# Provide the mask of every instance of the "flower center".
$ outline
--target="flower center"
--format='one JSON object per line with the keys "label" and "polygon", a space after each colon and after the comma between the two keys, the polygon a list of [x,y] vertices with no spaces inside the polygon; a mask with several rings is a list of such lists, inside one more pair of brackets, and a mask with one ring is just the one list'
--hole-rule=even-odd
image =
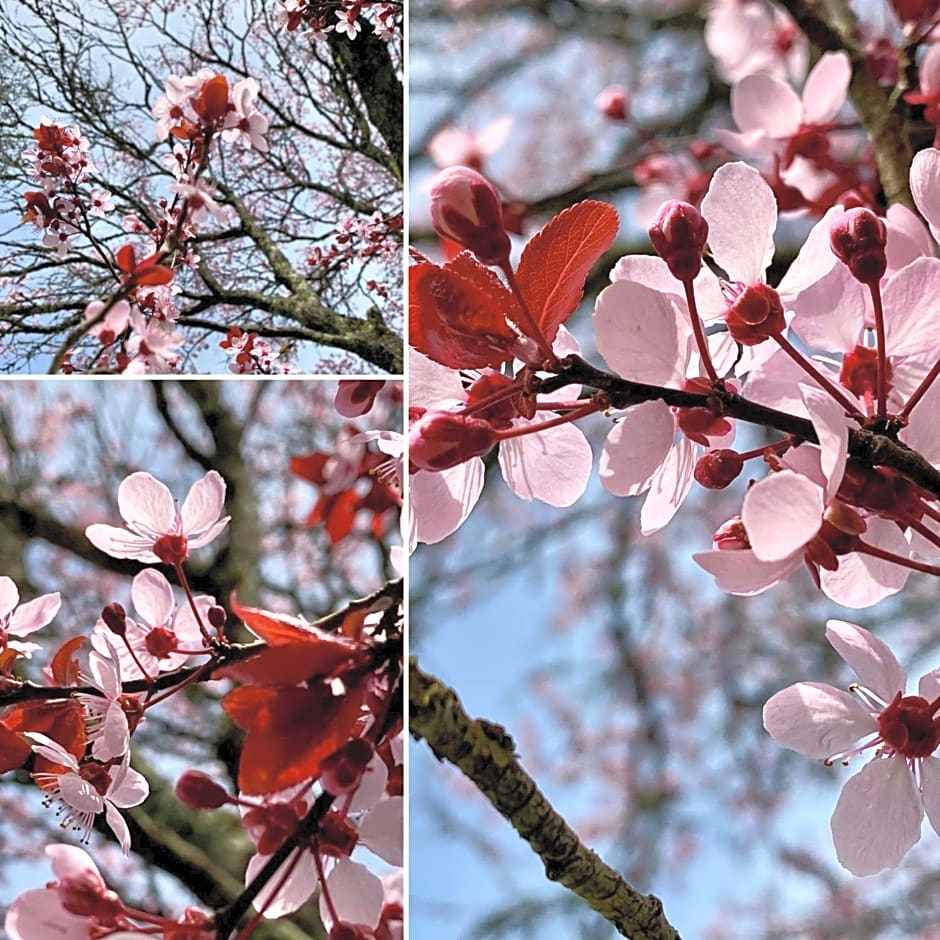
{"label": "flower center", "polygon": [[878,718],[879,730],[886,744],[905,757],[910,758],[923,758],[934,752],[940,744],[940,719],[934,717],[940,706],[940,699],[930,702],[920,696],[902,696],[900,691]]}
{"label": "flower center", "polygon": [[186,536],[181,534],[165,534],[157,538],[153,547],[154,554],[164,563],[174,565],[182,563],[188,556],[188,541]]}
{"label": "flower center", "polygon": [[145,639],[145,646],[148,652],[157,659],[164,659],[174,652],[177,646],[177,640],[175,635],[172,631],[162,627],[157,627],[150,630]]}

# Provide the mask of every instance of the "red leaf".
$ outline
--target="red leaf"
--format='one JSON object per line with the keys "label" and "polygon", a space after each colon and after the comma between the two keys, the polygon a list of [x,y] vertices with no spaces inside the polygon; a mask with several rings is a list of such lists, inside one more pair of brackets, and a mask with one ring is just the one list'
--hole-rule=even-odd
{"label": "red leaf", "polygon": [[230,717],[248,731],[240,760],[238,782],[240,791],[248,795],[268,794],[319,776],[321,762],[341,747],[348,739],[360,715],[364,693],[362,682],[347,688],[345,694],[336,697],[326,685],[262,690],[251,686],[233,690],[222,702]]}
{"label": "red leaf", "polygon": [[[33,702],[15,706],[4,716],[0,724],[9,732],[33,731],[43,733],[57,742],[78,760],[84,756],[86,745],[84,713],[79,703],[71,699],[65,701],[43,702]],[[51,762],[41,757],[37,757],[37,768],[41,770],[53,766]],[[11,750],[6,753],[8,758],[13,756]],[[12,741],[5,735],[8,744]]]}
{"label": "red leaf", "polygon": [[24,766],[31,753],[31,748],[27,741],[19,735],[0,724],[0,774]]}
{"label": "red leaf", "polygon": [[131,274],[136,266],[136,255],[133,245],[128,244],[123,246],[116,252],[115,257],[116,262],[119,269],[126,274]]}
{"label": "red leaf", "polygon": [[325,468],[332,455],[321,452],[315,452],[303,456],[291,457],[290,462],[290,469],[293,474],[321,486],[326,483]]}
{"label": "red leaf", "polygon": [[429,263],[417,264],[409,269],[410,312],[409,337],[413,346],[436,362],[452,368],[497,367],[511,358],[519,339],[505,317],[515,305],[511,295],[490,272],[473,262],[473,268],[461,255],[452,264],[442,267]]}
{"label": "red leaf", "polygon": [[85,643],[87,638],[81,635],[72,638],[63,643],[53,656],[50,667],[55,682],[61,686],[69,686],[77,684],[80,667],[78,659],[75,655]]}
{"label": "red leaf", "polygon": [[300,682],[313,678],[333,678],[359,669],[369,661],[371,654],[367,645],[335,633],[325,631],[302,620],[252,608],[241,607],[233,596],[231,609],[262,639],[268,644],[268,648],[244,662],[227,666],[214,673],[218,677],[229,677],[241,682],[268,685],[293,686]]}
{"label": "red leaf", "polygon": [[528,242],[522,256],[516,275],[522,293],[549,343],[554,340],[559,325],[565,322],[576,309],[581,299],[588,272],[611,245],[619,228],[618,214],[613,207],[605,203],[589,200],[577,204],[559,214]]}
{"label": "red leaf", "polygon": [[227,110],[229,91],[226,78],[222,75],[216,75],[204,83],[199,94],[193,103],[193,108],[206,124],[214,123],[224,117]]}

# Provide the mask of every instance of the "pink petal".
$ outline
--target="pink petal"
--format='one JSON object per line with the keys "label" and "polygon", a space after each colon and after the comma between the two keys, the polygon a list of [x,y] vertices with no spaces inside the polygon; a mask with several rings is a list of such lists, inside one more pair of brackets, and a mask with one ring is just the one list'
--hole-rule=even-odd
{"label": "pink petal", "polygon": [[940,667],[927,673],[920,679],[918,687],[918,694],[929,701],[933,701],[940,696]]}
{"label": "pink petal", "polygon": [[165,485],[146,472],[135,472],[123,480],[118,489],[118,505],[121,516],[129,524],[138,524],[153,532],[165,533],[170,531],[175,520],[176,514],[175,504],[171,493]]}
{"label": "pink petal", "polygon": [[594,322],[598,350],[612,369],[625,378],[656,385],[677,385],[683,381],[687,357],[685,343],[680,350],[675,309],[667,297],[643,285],[628,281],[616,281],[602,291],[596,302]]}
{"label": "pink petal", "polygon": [[799,390],[799,384],[807,379],[806,374],[783,350],[777,349],[767,359],[748,374],[746,383],[745,396],[751,400],[802,417],[808,417]]}
{"label": "pink petal", "polygon": [[749,75],[734,85],[731,94],[732,115],[739,129],[744,132],[758,130],[769,137],[782,139],[793,135],[799,128],[803,109],[800,100],[794,91],[785,83],[764,73]]}
{"label": "pink petal", "polygon": [[836,257],[830,247],[830,228],[835,219],[844,213],[844,209],[840,204],[827,210],[825,214],[811,229],[797,255],[777,287],[778,292],[785,300],[796,297],[825,276],[836,267]]}
{"label": "pink petal", "polygon": [[807,77],[802,94],[802,119],[805,124],[822,124],[832,120],[845,102],[851,76],[851,66],[847,54],[843,51],[824,53]]}
{"label": "pink petal", "polygon": [[[831,599],[844,606],[856,609],[866,608],[901,590],[912,571],[907,567],[857,552],[839,556],[839,568],[835,571],[820,571],[820,581],[823,592]],[[905,558],[909,553],[909,546],[900,529],[892,521],[870,516],[867,520],[868,528],[862,537],[864,541]]]}
{"label": "pink petal", "polygon": [[799,388],[802,397],[820,441],[820,464],[827,481],[825,499],[827,503],[834,498],[842,481],[846,462],[849,431],[844,407],[833,399],[831,395],[818,387],[801,384]]}
{"label": "pink petal", "polygon": [[761,593],[777,584],[795,571],[803,561],[800,552],[778,562],[765,562],[758,560],[751,549],[737,551],[713,551],[693,554],[693,560],[715,577],[717,587],[721,590],[735,595],[750,596]]}
{"label": "pink petal", "polygon": [[188,537],[188,545],[191,550],[199,548],[212,542],[226,527],[230,517],[227,515],[211,526],[201,535]]}
{"label": "pink petal", "polygon": [[225,480],[216,471],[211,470],[191,487],[181,508],[180,513],[184,533],[188,534],[199,533],[213,525],[219,518],[223,510],[226,488]]}
{"label": "pink petal", "polygon": [[907,682],[907,676],[888,646],[866,629],[851,623],[834,619],[827,622],[826,638],[840,656],[854,671],[864,686],[874,692],[886,702],[890,702],[899,691],[904,692]]}
{"label": "pink petal", "polygon": [[16,585],[13,580],[6,576],[0,577],[0,618],[4,617],[14,610],[18,603],[19,599],[19,592]]}
{"label": "pink petal", "polygon": [[708,243],[715,260],[727,273],[729,278],[747,285],[762,281],[764,272],[772,260],[774,252],[773,236],[777,222],[777,205],[773,192],[757,170],[743,163],[737,162],[722,165],[715,173],[701,205],[702,214],[709,223]]}
{"label": "pink petal", "polygon": [[652,476],[658,471],[672,446],[675,433],[675,418],[670,409],[664,402],[656,400],[643,403],[629,410],[614,424],[605,441],[599,464],[599,473],[602,484],[612,494],[618,496],[633,496],[645,491],[650,484]]}
{"label": "pink petal", "polygon": [[129,829],[126,822],[118,809],[113,806],[110,802],[105,802],[105,812],[106,822],[114,834],[125,856],[129,854],[130,844],[131,842]]}
{"label": "pink petal", "polygon": [[[865,289],[851,274],[846,266],[840,264],[802,291],[797,298],[786,306],[795,312],[790,325],[809,346],[822,351],[843,352],[851,350],[857,344],[864,325],[867,302]],[[832,254],[827,244],[824,249]]]}
{"label": "pink petal", "polygon": [[124,808],[136,806],[144,802],[149,795],[149,784],[144,776],[132,768],[124,766],[123,773],[119,767],[113,778],[114,782],[108,792],[107,799],[117,807]]}
{"label": "pink petal", "polygon": [[818,532],[821,526],[824,505],[822,489],[811,480],[790,470],[783,470],[772,474],[751,487],[745,495],[741,516],[752,548],[756,557],[763,561],[779,561],[802,549]]}
{"label": "pink petal", "polygon": [[89,918],[69,913],[62,906],[57,891],[48,889],[26,891],[14,900],[7,912],[4,924],[6,933],[11,940],[80,940],[88,940],[91,922]]}
{"label": "pink petal", "polygon": [[885,285],[882,293],[885,317],[886,348],[890,356],[903,356],[934,351],[940,346],[940,258],[919,258],[893,276]]}
{"label": "pink petal", "polygon": [[378,754],[375,754],[366,766],[360,783],[349,806],[349,813],[358,813],[370,809],[378,803],[383,797],[388,778],[388,771],[385,763]]}
{"label": "pink petal", "polygon": [[[363,865],[344,857],[339,861],[326,879],[330,896],[337,914],[342,922],[352,924],[360,924],[373,929],[378,925],[384,903],[384,891],[381,880]],[[331,925],[332,916],[321,894],[320,913],[325,925]]]}
{"label": "pink petal", "polygon": [[411,476],[411,505],[414,513],[416,540],[430,544],[441,541],[457,529],[466,520],[479,498],[484,482],[484,464],[479,457],[439,473],[419,471]]}
{"label": "pink petal", "polygon": [[60,794],[63,801],[78,811],[96,814],[101,812],[104,808],[104,800],[94,787],[76,773],[70,773],[59,776]]}
{"label": "pink petal", "polygon": [[[916,206],[927,222],[935,239],[940,233],[940,150],[929,148],[920,151],[913,158],[910,174],[910,186]],[[934,45],[927,57],[933,56],[940,64],[940,49]]]}
{"label": "pink petal", "polygon": [[360,825],[360,840],[374,853],[391,865],[401,866],[403,862],[403,797],[392,797],[378,803],[364,818]]}
{"label": "pink petal", "polygon": [[409,370],[409,404],[425,407],[447,401],[464,401],[466,396],[463,390],[459,372],[435,362],[422,355],[413,349],[409,348],[408,366]]}
{"label": "pink petal", "polygon": [[92,754],[95,759],[103,762],[123,756],[127,752],[130,735],[127,717],[119,703],[115,701],[110,704],[106,712],[100,736],[95,739],[92,749]]}
{"label": "pink petal", "polygon": [[[310,898],[318,884],[317,872],[312,854],[304,850],[295,850],[287,858],[264,888],[259,892],[254,903],[255,909],[261,911],[266,918],[277,918],[296,911]],[[257,854],[250,859],[246,868],[245,883],[250,884],[257,874],[268,861],[270,857]],[[281,889],[273,893],[281,885]]]}
{"label": "pink petal", "polygon": [[922,799],[929,822],[934,831],[940,834],[940,759],[933,757],[925,757],[921,763]]}
{"label": "pink petal", "polygon": [[[538,433],[502,441],[499,448],[498,462],[507,485],[523,500],[537,499],[556,507],[569,507],[581,497],[590,479],[593,466],[593,455],[589,444],[580,429],[570,423]],[[528,424],[543,423],[556,415],[549,412],[539,413]]]}
{"label": "pink petal", "polygon": [[659,471],[654,475],[640,514],[640,531],[644,536],[652,534],[666,526],[671,520],[685,499],[692,484],[695,459],[695,446],[683,435],[668,452]]}
{"label": "pink petal", "polygon": [[168,621],[174,610],[175,604],[172,588],[166,578],[156,569],[147,569],[135,575],[130,593],[138,618],[150,627],[162,626]]}
{"label": "pink petal", "polygon": [[60,594],[56,592],[42,595],[22,605],[14,611],[10,621],[9,632],[15,636],[24,637],[49,624],[59,611],[61,604]]}
{"label": "pink petal", "polygon": [[785,747],[811,758],[828,758],[847,750],[864,737],[878,730],[877,722],[855,697],[847,692],[819,683],[802,682],[790,686],[772,696],[765,705],[763,711],[763,726],[776,741]]}
{"label": "pink petal", "polygon": [[113,557],[137,559],[146,563],[157,563],[160,559],[152,552],[153,540],[135,535],[124,529],[100,523],[88,526],[85,531],[85,535],[94,546]]}
{"label": "pink petal", "polygon": [[929,231],[918,215],[899,202],[888,207],[885,219],[887,230],[886,252],[889,271],[896,272],[919,257],[928,257],[933,255],[932,240]]}
{"label": "pink petal", "polygon": [[58,880],[62,880],[68,877],[90,874],[103,885],[104,881],[96,865],[87,852],[76,846],[56,843],[45,846],[45,853],[50,860],[53,872]]}
{"label": "pink petal", "polygon": [[924,810],[912,776],[904,758],[874,759],[844,785],[831,820],[831,828],[839,862],[848,870],[858,876],[870,875],[898,864],[919,839]]}

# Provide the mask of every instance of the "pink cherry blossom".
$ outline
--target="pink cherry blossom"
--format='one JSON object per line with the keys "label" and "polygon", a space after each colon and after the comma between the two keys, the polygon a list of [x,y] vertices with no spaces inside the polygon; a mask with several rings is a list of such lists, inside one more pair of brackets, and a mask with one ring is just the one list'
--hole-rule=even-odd
{"label": "pink cherry blossom", "polygon": [[129,766],[129,752],[119,765],[110,767],[91,761],[79,762],[55,741],[38,732],[24,732],[36,753],[68,769],[63,773],[42,772],[33,774],[35,781],[47,794],[45,803],[59,802],[60,827],[73,829],[80,833],[82,842],[88,844],[94,819],[97,814],[104,812],[108,824],[126,856],[130,848],[130,832],[118,809],[136,806],[144,802],[149,794],[149,785],[144,777]]}
{"label": "pink cherry blossom", "polygon": [[185,560],[191,549],[202,547],[216,538],[226,526],[230,516],[220,517],[224,503],[226,485],[220,474],[212,470],[191,487],[181,508],[177,506],[168,488],[147,472],[133,472],[120,485],[118,491],[118,507],[124,522],[123,528],[102,524],[92,524],[86,530],[86,535],[96,547],[114,557],[135,559],[150,564],[159,562],[174,563]]}
{"label": "pink cherry blossom", "polygon": [[63,906],[64,894],[70,884],[80,883],[86,894],[91,891],[105,895],[108,890],[103,878],[93,861],[83,849],[68,844],[50,844],[45,847],[45,853],[51,860],[53,872],[57,879],[46,888],[24,892],[16,898],[7,911],[4,926],[9,940],[43,940],[54,937],[58,940],[87,940],[91,935],[91,927],[100,921],[96,918],[71,913]]}
{"label": "pink cherry blossom", "polygon": [[940,743],[940,670],[934,670],[921,677],[917,695],[905,695],[907,676],[888,647],[863,627],[833,619],[827,623],[826,636],[833,648],[856,673],[861,682],[851,684],[849,693],[824,684],[800,682],[774,694],[764,707],[764,727],[779,744],[806,756],[825,759],[828,765],[871,751],[873,759],[845,784],[832,817],[831,828],[839,862],[856,876],[868,875],[898,865],[920,837],[924,812],[934,830],[940,834],[940,759],[933,756]]}
{"label": "pink cherry blossom", "polygon": [[269,126],[268,118],[259,112],[255,104],[260,89],[258,83],[254,78],[248,77],[237,82],[230,88],[230,99],[234,107],[226,116],[222,133],[222,139],[228,142],[236,141],[243,147],[265,153],[269,148],[264,136]]}
{"label": "pink cherry blossom", "polygon": [[454,127],[447,127],[437,132],[431,139],[427,147],[429,156],[436,166],[441,169],[459,165],[468,166],[480,171],[486,158],[503,146],[510,134],[513,122],[512,116],[502,116],[478,132],[474,132]]}
{"label": "pink cherry blossom", "polygon": [[59,592],[41,595],[23,604],[19,604],[19,591],[10,577],[2,576],[0,580],[0,651],[7,648],[16,650],[28,659],[33,651],[40,649],[39,645],[29,642],[24,643],[10,637],[23,638],[44,627],[52,621],[58,612],[61,604]]}

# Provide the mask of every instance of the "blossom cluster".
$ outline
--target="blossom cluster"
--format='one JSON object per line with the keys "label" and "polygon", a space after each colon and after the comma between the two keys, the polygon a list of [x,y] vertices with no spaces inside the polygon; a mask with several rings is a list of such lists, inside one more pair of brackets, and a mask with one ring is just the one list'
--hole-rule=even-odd
{"label": "blossom cluster", "polygon": [[331,31],[346,35],[350,39],[354,39],[362,32],[362,18],[364,13],[368,18],[376,36],[384,41],[389,42],[395,38],[399,29],[401,9],[399,5],[381,0],[309,0],[278,0],[277,13],[278,22],[290,32],[302,28],[315,39],[324,39]]}

